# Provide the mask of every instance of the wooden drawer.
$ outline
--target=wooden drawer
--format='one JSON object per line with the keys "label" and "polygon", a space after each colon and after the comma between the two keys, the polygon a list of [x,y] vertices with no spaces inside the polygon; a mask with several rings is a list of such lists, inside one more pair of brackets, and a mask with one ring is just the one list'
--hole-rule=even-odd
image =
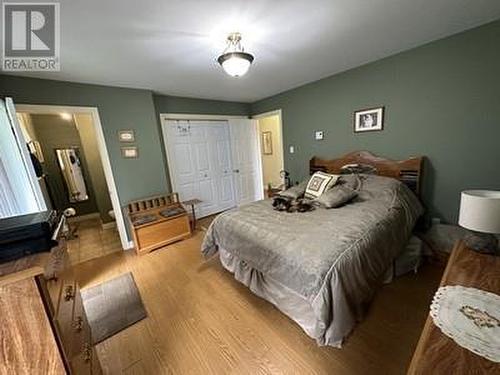
{"label": "wooden drawer", "polygon": [[97,357],[94,349],[89,343],[85,343],[81,351],[72,357],[70,365],[72,373],[76,375],[81,375],[92,374],[92,366],[93,368],[92,362],[97,361]]}
{"label": "wooden drawer", "polygon": [[47,308],[51,319],[55,319],[56,314],[58,309],[58,304],[61,296],[62,290],[63,280],[56,277],[48,280],[45,276],[41,275],[38,279],[42,294],[43,294],[43,298],[46,303]]}
{"label": "wooden drawer", "polygon": [[71,370],[73,374],[78,375],[85,375],[89,374],[96,375],[102,375],[102,370],[97,355],[95,348],[87,344],[83,347],[81,352],[72,358],[71,363]]}
{"label": "wooden drawer", "polygon": [[72,358],[79,353],[82,352],[82,348],[88,343],[90,343],[90,329],[84,311],[80,292],[76,282],[73,286],[73,293],[68,293],[66,298],[66,291],[63,289],[63,296],[56,320],[56,324],[59,329],[61,339],[67,358]]}
{"label": "wooden drawer", "polygon": [[102,369],[99,361],[97,355],[97,353],[94,346],[93,350],[92,363],[92,375],[101,375],[102,373]]}
{"label": "wooden drawer", "polygon": [[163,246],[167,244],[184,238],[191,235],[190,228],[189,219],[187,215],[182,216],[169,220],[142,227],[136,229],[136,238],[141,252],[151,250]]}
{"label": "wooden drawer", "polygon": [[58,306],[61,296],[64,279],[73,278],[71,271],[68,271],[69,259],[66,249],[66,243],[64,238],[61,238],[58,245],[51,250],[50,258],[45,267],[44,275],[37,276],[38,281],[42,291],[43,296],[42,296],[46,304],[50,317],[54,319],[57,314]]}

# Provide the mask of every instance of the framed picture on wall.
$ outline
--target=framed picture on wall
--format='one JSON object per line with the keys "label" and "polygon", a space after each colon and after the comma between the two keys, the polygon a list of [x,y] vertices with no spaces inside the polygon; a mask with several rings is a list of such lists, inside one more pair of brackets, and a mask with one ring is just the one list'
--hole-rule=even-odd
{"label": "framed picture on wall", "polygon": [[266,131],[262,133],[262,153],[265,155],[271,155],[273,154],[272,143],[272,132],[270,131]]}
{"label": "framed picture on wall", "polygon": [[376,107],[378,108],[373,108],[356,111],[354,113],[354,131],[355,133],[375,131],[379,131],[383,130],[384,114],[384,107]]}

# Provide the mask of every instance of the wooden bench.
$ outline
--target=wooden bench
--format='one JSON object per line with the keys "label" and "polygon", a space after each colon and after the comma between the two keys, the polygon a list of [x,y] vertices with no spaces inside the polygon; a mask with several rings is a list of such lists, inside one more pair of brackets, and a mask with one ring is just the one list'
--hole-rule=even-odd
{"label": "wooden bench", "polygon": [[191,237],[191,229],[188,214],[179,202],[177,193],[175,193],[167,196],[157,196],[130,202],[127,207],[128,213],[128,219],[133,236],[135,248],[137,254],[144,254],[174,242]]}

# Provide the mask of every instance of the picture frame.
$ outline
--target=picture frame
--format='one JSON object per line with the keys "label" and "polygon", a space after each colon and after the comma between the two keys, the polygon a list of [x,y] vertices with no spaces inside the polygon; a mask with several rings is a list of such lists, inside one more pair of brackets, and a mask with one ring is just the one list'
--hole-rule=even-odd
{"label": "picture frame", "polygon": [[353,124],[354,132],[357,133],[369,132],[376,131],[380,131],[384,129],[384,109],[386,109],[382,106],[380,107],[370,108],[359,110],[354,112]]}
{"label": "picture frame", "polygon": [[118,132],[119,141],[122,142],[126,143],[130,143],[135,141],[135,134],[134,130],[122,130]]}
{"label": "picture frame", "polygon": [[135,159],[139,157],[138,150],[139,149],[135,146],[129,146],[125,147],[121,147],[121,153],[123,158],[128,159]]}
{"label": "picture frame", "polygon": [[266,132],[262,132],[262,153],[265,155],[271,155],[273,154],[272,141],[272,132],[270,131],[264,131]]}

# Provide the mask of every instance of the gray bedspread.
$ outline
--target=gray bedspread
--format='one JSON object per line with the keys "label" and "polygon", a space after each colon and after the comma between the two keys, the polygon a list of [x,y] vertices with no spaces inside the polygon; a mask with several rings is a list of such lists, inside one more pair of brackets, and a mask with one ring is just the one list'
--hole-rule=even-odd
{"label": "gray bedspread", "polygon": [[[419,201],[405,185],[394,179],[370,175],[363,175],[361,188],[358,197],[351,203],[336,209],[319,208],[308,213],[287,213],[273,210],[271,200],[255,202],[221,214],[211,223],[202,245],[202,253],[206,256],[211,256],[219,249],[233,256],[242,266],[250,269],[271,282],[281,286],[296,299],[302,300],[311,310],[316,321],[301,325],[301,319],[283,305],[282,310],[300,324],[304,330],[320,344],[340,347],[343,339],[363,316],[365,309],[382,277],[406,243],[417,219],[423,211]],[[266,293],[256,293],[266,298]],[[347,175],[347,179],[356,177]]]}

